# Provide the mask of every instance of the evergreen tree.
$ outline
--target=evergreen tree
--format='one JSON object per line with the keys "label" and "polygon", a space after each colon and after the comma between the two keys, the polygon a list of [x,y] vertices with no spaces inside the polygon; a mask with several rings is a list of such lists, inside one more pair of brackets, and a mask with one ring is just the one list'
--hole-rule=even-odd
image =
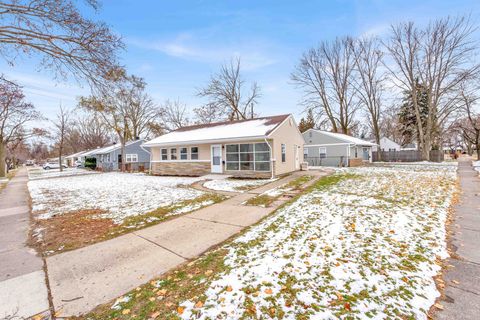
{"label": "evergreen tree", "polygon": [[312,109],[308,109],[306,119],[302,117],[299,124],[299,129],[302,133],[308,130],[309,129],[313,129],[315,126],[315,120],[313,115],[313,111]]}
{"label": "evergreen tree", "polygon": [[[411,144],[409,143],[417,142],[417,145],[419,139],[417,129],[417,120],[413,103],[413,98],[411,94],[407,92],[405,92],[403,100],[398,113],[400,128],[400,132],[403,138],[402,141],[402,145]],[[426,129],[426,123],[428,115],[428,94],[425,86],[417,82],[417,102],[420,108],[420,116],[422,123],[422,127]]]}

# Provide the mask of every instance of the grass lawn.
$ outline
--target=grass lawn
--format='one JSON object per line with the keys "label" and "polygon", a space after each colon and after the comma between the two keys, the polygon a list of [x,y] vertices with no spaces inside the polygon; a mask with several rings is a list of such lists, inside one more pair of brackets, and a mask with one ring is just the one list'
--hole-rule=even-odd
{"label": "grass lawn", "polygon": [[308,175],[303,175],[285,184],[275,188],[249,199],[244,203],[247,205],[266,207],[270,206],[274,202],[279,198],[286,193],[291,192],[297,192],[302,190],[302,186],[313,179],[315,177]]}
{"label": "grass lawn", "polygon": [[164,221],[174,216],[182,214],[222,201],[227,198],[213,193],[204,192],[188,187],[199,178],[167,177],[156,177],[139,174],[117,173],[100,174],[57,178],[29,181],[28,185],[32,201],[32,209],[34,221],[31,244],[47,255],[77,248],[114,237]]}
{"label": "grass lawn", "polygon": [[456,166],[403,165],[381,168],[366,168],[346,169],[335,175],[320,179],[304,193],[280,208],[273,214],[232,241],[200,258],[142,286],[107,305],[101,306],[85,317],[89,319],[310,319],[382,319],[387,318],[410,319],[425,319],[438,294],[434,279],[440,270],[439,261],[447,256],[445,222],[456,192]]}

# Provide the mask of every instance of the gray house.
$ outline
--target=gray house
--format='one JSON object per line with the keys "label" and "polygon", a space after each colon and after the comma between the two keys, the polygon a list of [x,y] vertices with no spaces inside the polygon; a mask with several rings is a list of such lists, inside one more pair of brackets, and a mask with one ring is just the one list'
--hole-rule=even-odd
{"label": "gray house", "polygon": [[372,162],[372,147],[377,144],[367,141],[344,134],[312,129],[310,129],[303,133],[305,142],[304,149],[304,161],[308,162],[309,166],[357,166],[361,165],[365,162]]}
{"label": "gray house", "polygon": [[[95,158],[96,160],[97,169],[104,171],[115,171],[120,170],[122,160],[121,151],[121,144],[115,143],[109,146],[92,150],[86,153],[82,154],[83,160],[87,158]],[[143,171],[149,169],[150,161],[150,151],[142,146],[144,140],[139,139],[125,143],[125,162],[127,171]]]}

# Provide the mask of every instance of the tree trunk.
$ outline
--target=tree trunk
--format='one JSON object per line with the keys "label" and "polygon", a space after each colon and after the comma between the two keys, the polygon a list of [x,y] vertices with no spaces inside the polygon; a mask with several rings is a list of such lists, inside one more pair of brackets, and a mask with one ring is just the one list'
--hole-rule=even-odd
{"label": "tree trunk", "polygon": [[63,172],[62,159],[63,147],[61,144],[59,147],[59,166],[60,172]]}
{"label": "tree trunk", "polygon": [[0,178],[5,178],[6,176],[6,160],[5,162],[6,150],[5,145],[4,143],[0,141]]}

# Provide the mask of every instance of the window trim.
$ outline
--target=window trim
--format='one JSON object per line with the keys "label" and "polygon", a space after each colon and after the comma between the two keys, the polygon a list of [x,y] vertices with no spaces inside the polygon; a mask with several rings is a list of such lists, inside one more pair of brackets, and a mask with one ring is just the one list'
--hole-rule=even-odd
{"label": "window trim", "polygon": [[[271,150],[267,143],[263,142],[253,142],[249,143],[233,143],[225,144],[225,171],[246,171],[267,172],[271,172],[272,168],[271,159]],[[265,161],[256,160],[256,154],[261,154],[264,153],[268,153],[269,160]],[[241,154],[252,154],[253,156],[251,161],[241,161]],[[253,163],[253,169],[241,170],[241,163]],[[258,151],[256,150],[256,144],[266,144],[269,150],[265,151],[264,150]],[[257,163],[268,163],[268,170],[261,170],[257,169]],[[238,155],[238,161],[228,161],[228,154],[234,154]],[[252,145],[252,151],[241,151],[241,145]],[[228,152],[228,147],[233,145],[237,145],[238,151],[234,152]],[[228,164],[232,163],[236,163],[238,165],[238,169],[228,169]]]}
{"label": "window trim", "polygon": [[[199,150],[198,146],[192,146],[188,149],[190,149],[190,160],[198,160],[199,158]],[[197,152],[193,152],[192,149],[195,148],[197,149]],[[193,155],[196,155],[196,158],[194,159]]]}
{"label": "window trim", "polygon": [[[179,154],[179,160],[188,160],[188,147],[180,147],[179,150],[180,151]],[[182,149],[185,149],[185,152],[182,152]],[[182,156],[185,156],[185,158],[182,158]]]}
{"label": "window trim", "polygon": [[[327,148],[325,147],[319,147],[319,158],[322,159],[327,158]],[[323,152],[322,153],[322,148],[325,151]],[[322,157],[322,154],[326,155]]]}
{"label": "window trim", "polygon": [[[170,160],[178,160],[177,154],[176,150],[177,152],[177,148],[176,147],[174,148],[170,148]],[[171,151],[175,150],[174,151],[174,152]]]}
{"label": "window trim", "polygon": [[[163,161],[167,161],[168,159],[168,149],[166,148],[161,148],[160,151],[160,160]],[[166,151],[164,155],[162,151],[164,150]],[[165,156],[165,159],[162,157]]]}
{"label": "window trim", "polygon": [[281,161],[282,163],[286,163],[286,144],[282,143],[281,146]]}
{"label": "window trim", "polygon": [[[138,161],[138,155],[137,153],[133,153],[131,154],[126,154],[125,157],[125,162],[128,163],[137,163]],[[133,158],[135,158],[135,161],[133,161]]]}

